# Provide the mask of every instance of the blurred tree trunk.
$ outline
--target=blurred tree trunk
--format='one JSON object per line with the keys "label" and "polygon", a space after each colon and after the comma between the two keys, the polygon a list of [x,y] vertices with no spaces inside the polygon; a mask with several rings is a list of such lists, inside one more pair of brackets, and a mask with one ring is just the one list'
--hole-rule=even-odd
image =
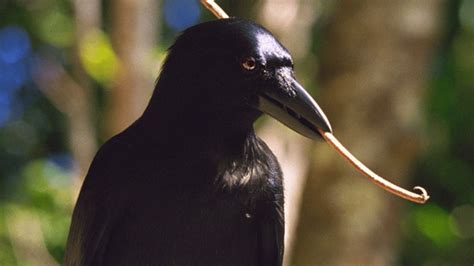
{"label": "blurred tree trunk", "polygon": [[[93,118],[95,111],[93,107],[94,97],[93,97],[90,79],[83,67],[80,58],[80,46],[81,42],[88,33],[101,27],[101,6],[100,1],[92,0],[87,2],[76,0],[74,2],[75,42],[72,51],[72,61],[71,74],[60,64],[47,56],[44,63],[54,70],[52,75],[34,75],[35,80],[46,97],[62,112],[68,117],[68,135],[69,145],[73,158],[76,163],[74,171],[74,180],[77,192],[95,153],[97,148],[97,141]],[[77,193],[73,193],[73,199]]]}
{"label": "blurred tree trunk", "polygon": [[153,65],[151,56],[153,48],[157,41],[158,31],[158,24],[160,20],[158,9],[158,4],[162,1],[152,0],[143,0],[139,1],[131,0],[118,0],[113,2],[112,9],[112,42],[120,62],[119,72],[112,88],[109,93],[109,98],[107,114],[106,138],[116,134],[124,129],[140,116],[145,108],[154,86],[152,86],[158,72],[158,69],[152,69]]}
{"label": "blurred tree trunk", "polygon": [[78,166],[77,177],[77,187],[79,189],[81,181],[84,177],[97,149],[97,141],[93,115],[96,113],[93,107],[94,98],[91,92],[91,82],[83,67],[79,57],[79,46],[81,42],[87,34],[101,27],[101,12],[102,10],[100,1],[96,0],[84,1],[77,0],[73,1],[75,13],[75,37],[76,39],[73,58],[74,62],[73,67],[73,75],[79,86],[75,87],[73,95],[76,97],[71,97],[71,94],[64,94],[71,99],[68,103],[69,133],[71,151]]}
{"label": "blurred tree trunk", "polygon": [[[427,68],[432,56],[440,29],[439,17],[443,4],[442,0],[423,1],[413,0],[401,0],[385,1],[363,0],[358,1],[342,0],[335,3],[334,12],[329,20],[322,42],[320,81],[323,90],[318,100],[332,123],[335,134],[355,155],[374,170],[398,184],[407,185],[411,167],[420,145],[422,104]],[[324,143],[318,143],[315,148],[315,154],[305,188],[299,223],[291,265],[385,265],[393,263],[396,255],[397,234],[399,229],[400,205],[412,204],[386,193],[363,178]]]}

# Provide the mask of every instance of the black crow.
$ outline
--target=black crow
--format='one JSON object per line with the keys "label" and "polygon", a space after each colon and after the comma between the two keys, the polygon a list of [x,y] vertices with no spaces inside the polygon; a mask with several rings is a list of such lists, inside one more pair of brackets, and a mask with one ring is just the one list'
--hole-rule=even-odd
{"label": "black crow", "polygon": [[127,129],[105,143],[95,157],[83,185],[73,216],[65,257],[65,265],[282,265],[284,242],[284,222],[282,173],[275,157],[264,142],[255,135],[253,123],[262,113],[267,113],[301,134],[313,138],[319,138],[318,128],[330,132],[330,124],[316,103],[294,78],[292,59],[287,50],[264,27],[248,21],[234,18],[203,23],[186,30],[170,49],[150,102],[143,115]]}

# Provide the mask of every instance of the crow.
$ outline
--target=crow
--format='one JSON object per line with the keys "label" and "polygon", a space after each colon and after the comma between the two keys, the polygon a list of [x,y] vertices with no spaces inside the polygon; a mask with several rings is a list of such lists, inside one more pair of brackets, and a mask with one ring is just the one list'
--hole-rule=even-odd
{"label": "crow", "polygon": [[265,143],[255,135],[253,124],[264,112],[306,137],[320,139],[319,129],[331,133],[331,126],[321,109],[294,77],[293,62],[289,53],[271,33],[258,24],[243,19],[231,18],[202,23],[185,30],[171,47],[163,66],[150,101],[142,116],[128,128],[105,143],[94,158],[81,190],[73,215],[65,255],[64,265],[281,265],[284,251],[284,202],[282,174],[277,160]]}

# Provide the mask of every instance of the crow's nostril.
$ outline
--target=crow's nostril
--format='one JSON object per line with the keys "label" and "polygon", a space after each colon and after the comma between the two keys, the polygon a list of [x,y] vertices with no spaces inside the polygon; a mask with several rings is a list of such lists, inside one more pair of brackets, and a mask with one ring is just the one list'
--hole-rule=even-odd
{"label": "crow's nostril", "polygon": [[290,88],[288,91],[288,95],[292,98],[296,97],[296,95],[297,95],[295,90]]}

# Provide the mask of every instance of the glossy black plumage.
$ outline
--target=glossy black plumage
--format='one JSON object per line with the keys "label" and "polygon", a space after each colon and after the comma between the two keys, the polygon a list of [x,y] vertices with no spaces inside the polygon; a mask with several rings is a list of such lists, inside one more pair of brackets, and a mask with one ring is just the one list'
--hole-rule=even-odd
{"label": "glossy black plumage", "polygon": [[[67,265],[281,265],[283,256],[284,219],[282,174],[275,156],[254,133],[253,123],[261,114],[261,95],[278,89],[277,99],[292,99],[292,62],[289,54],[268,31],[251,22],[239,19],[227,19],[204,23],[186,30],[171,48],[149,105],[143,115],[130,127],[104,144],[96,156],[83,185],[73,216],[65,259]],[[257,68],[251,71],[242,68],[241,61],[249,55],[257,60]],[[282,121],[298,129],[300,116],[289,112]],[[307,132],[315,127],[305,122]],[[269,98],[269,103],[276,101]]]}

